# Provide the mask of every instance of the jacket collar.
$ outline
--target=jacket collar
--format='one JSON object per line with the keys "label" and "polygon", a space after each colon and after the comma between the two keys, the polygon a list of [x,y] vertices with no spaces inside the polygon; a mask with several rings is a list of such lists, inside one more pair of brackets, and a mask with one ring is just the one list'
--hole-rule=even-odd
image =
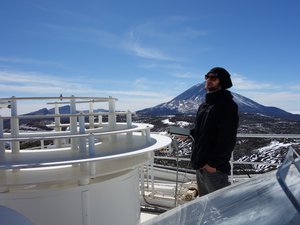
{"label": "jacket collar", "polygon": [[220,91],[209,93],[206,94],[206,103],[210,104],[214,104],[215,103],[221,99],[227,98],[229,98],[227,97],[232,98],[232,97],[231,93],[227,90],[220,90]]}

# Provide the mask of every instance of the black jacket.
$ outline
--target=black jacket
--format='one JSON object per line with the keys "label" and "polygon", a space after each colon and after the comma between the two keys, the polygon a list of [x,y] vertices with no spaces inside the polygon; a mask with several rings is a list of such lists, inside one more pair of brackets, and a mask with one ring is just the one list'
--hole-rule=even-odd
{"label": "black jacket", "polygon": [[238,114],[238,105],[233,101],[233,97],[229,91],[225,90],[220,91],[206,94],[206,101],[199,106],[195,121],[195,128],[191,130],[191,134],[194,138],[194,142],[192,150],[191,162],[194,169],[202,168],[206,164],[207,164],[226,174],[230,174],[230,158],[236,142],[236,137],[239,119]]}

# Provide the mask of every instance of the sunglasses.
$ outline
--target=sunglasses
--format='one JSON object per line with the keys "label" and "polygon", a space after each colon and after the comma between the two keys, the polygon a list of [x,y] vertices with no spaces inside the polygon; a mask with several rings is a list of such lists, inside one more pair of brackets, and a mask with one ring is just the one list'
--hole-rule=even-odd
{"label": "sunglasses", "polygon": [[217,74],[211,75],[207,75],[209,74],[205,75],[205,80],[206,80],[210,79],[212,81],[216,81],[218,78]]}

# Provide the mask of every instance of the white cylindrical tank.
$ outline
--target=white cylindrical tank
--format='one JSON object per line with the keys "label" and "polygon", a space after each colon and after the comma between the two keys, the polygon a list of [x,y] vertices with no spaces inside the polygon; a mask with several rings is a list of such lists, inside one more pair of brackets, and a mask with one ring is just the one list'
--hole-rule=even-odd
{"label": "white cylindrical tank", "polygon": [[[153,151],[168,146],[171,142],[171,138],[155,134],[150,134],[150,127],[153,125],[132,123],[131,113],[125,112],[115,112],[115,98],[67,97],[59,97],[11,98],[3,100],[12,102],[12,116],[7,118],[12,121],[12,133],[5,133],[0,119],[0,205],[0,206],[17,214],[23,216],[35,225],[136,225],[140,223],[140,207],[139,174],[138,168],[153,157]],[[52,99],[61,101],[48,104],[70,104],[70,114],[60,115],[57,107],[54,115],[16,115],[17,101],[34,99],[39,100]],[[19,132],[19,126],[20,118],[31,119],[58,119],[68,116],[70,124],[55,123],[55,131],[29,132]],[[109,103],[109,112],[92,113],[91,107],[88,114],[83,112],[77,113],[75,104],[92,102],[104,102]],[[50,149],[45,149],[43,145],[32,148],[28,147],[20,149],[19,143],[38,140],[42,144],[46,139],[56,144]],[[92,119],[89,124],[85,124],[85,116],[99,116],[99,127],[95,127]],[[0,225],[5,221],[10,221],[10,216],[2,213],[0,219]],[[127,123],[117,121],[117,115],[126,116]],[[1,148],[7,142],[12,143],[12,149]],[[58,143],[65,139],[71,140],[71,144],[67,143],[63,145]],[[108,123],[102,123],[102,114],[108,117]],[[70,130],[63,131],[61,127],[70,127]]]}
{"label": "white cylindrical tank", "polygon": [[18,212],[30,219],[34,225],[101,225],[132,225],[139,224],[140,206],[139,199],[138,170],[136,169],[113,175],[92,179],[89,185],[80,186],[76,183],[66,183],[58,185],[35,187],[19,190],[12,190],[6,193],[0,193],[0,202],[5,203],[5,206]]}

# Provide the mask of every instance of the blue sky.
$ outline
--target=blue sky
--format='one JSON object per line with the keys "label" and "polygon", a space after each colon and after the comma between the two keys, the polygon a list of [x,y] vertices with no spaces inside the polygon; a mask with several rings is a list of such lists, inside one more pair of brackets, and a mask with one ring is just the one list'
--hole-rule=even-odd
{"label": "blue sky", "polygon": [[[300,1],[296,0],[181,0],[104,0],[90,0],[86,1],[64,0],[2,0],[0,4],[0,97],[23,96],[65,96],[94,96],[103,97],[112,96],[119,99],[116,105],[116,109],[134,111],[159,104],[170,100],[197,83],[203,82],[204,74],[213,66],[223,66],[231,73],[234,86],[231,90],[264,105],[278,107],[293,113],[300,113],[300,69],[299,65],[300,43],[300,20],[299,15]],[[19,114],[31,110],[40,105],[32,105],[19,110]]]}

